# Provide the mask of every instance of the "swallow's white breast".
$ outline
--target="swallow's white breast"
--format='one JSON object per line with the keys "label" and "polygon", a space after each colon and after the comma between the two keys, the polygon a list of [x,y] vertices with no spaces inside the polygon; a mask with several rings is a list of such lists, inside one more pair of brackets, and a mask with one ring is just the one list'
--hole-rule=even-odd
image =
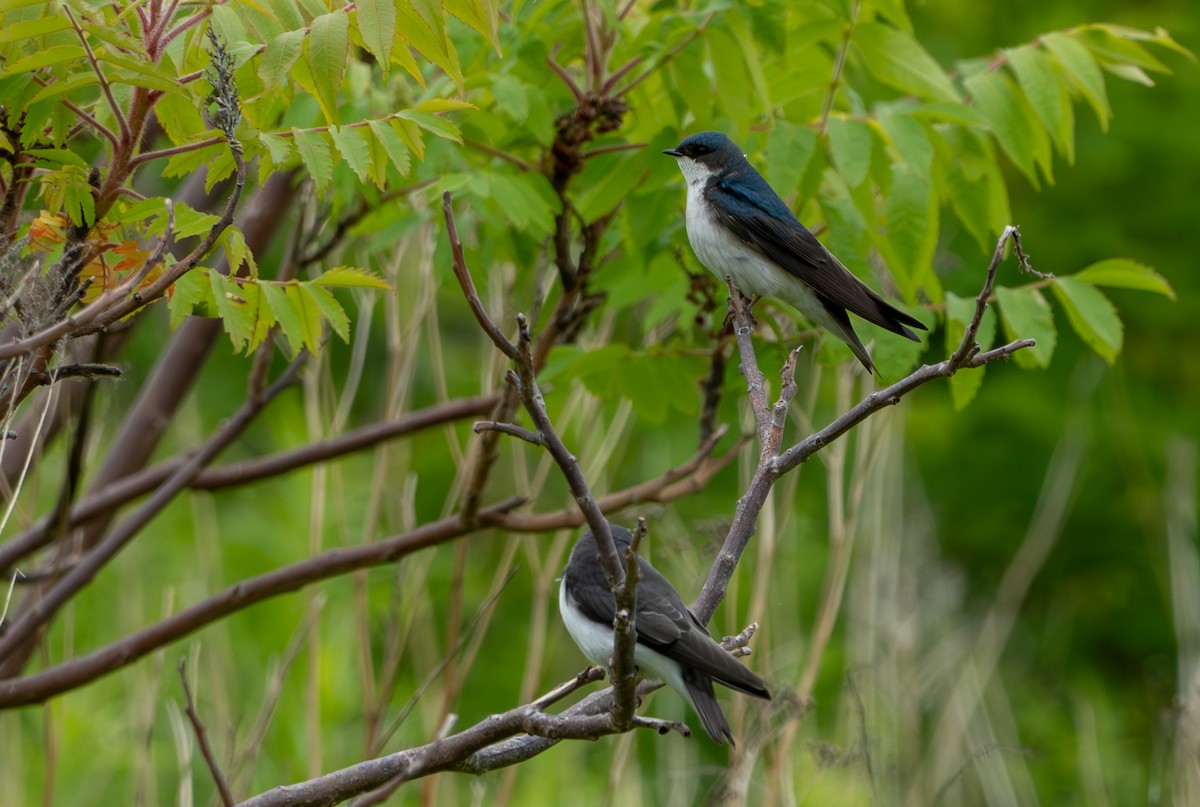
{"label": "swallow's white breast", "polygon": [[718,223],[704,194],[711,172],[702,164],[685,156],[676,159],[687,182],[686,227],[690,244],[701,263],[723,283],[726,275],[731,276],[743,293],[777,298],[791,304],[811,322],[836,332],[836,328],[822,304],[805,283],[743,242]]}

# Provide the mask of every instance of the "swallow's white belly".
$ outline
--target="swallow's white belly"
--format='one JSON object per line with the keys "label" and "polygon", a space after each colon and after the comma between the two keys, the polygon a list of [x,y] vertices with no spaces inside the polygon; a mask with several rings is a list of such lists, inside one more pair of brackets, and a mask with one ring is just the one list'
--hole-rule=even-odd
{"label": "swallow's white belly", "polygon": [[686,227],[690,244],[700,262],[723,282],[726,275],[730,275],[743,293],[777,298],[792,305],[812,323],[837,332],[836,328],[821,302],[806,284],[746,244],[717,222],[703,193],[704,183],[689,183],[686,208]]}

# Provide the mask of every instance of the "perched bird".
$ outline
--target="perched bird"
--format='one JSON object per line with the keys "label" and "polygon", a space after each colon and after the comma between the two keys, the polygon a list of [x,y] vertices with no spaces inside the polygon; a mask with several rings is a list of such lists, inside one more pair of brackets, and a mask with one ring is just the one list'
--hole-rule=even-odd
{"label": "perched bird", "polygon": [[[733,740],[729,725],[714,694],[713,681],[758,698],[771,699],[763,681],[714,641],[668,580],[646,561],[638,557],[640,576],[637,589],[635,662],[644,678],[663,681],[689,702],[700,717],[707,734],[718,744]],[[615,599],[601,565],[594,535],[585,531],[573,549],[562,578],[559,602],[561,615],[572,638],[591,662],[606,666],[614,651]],[[619,553],[631,545],[632,535],[627,529],[612,525],[612,534]]]}
{"label": "perched bird", "polygon": [[845,342],[869,372],[876,372],[870,356],[851,326],[847,310],[894,333],[920,341],[908,326],[928,330],[922,322],[888,303],[838,261],[797,218],[727,136],[718,132],[704,132],[692,135],[664,153],[675,158],[687,182],[686,225],[689,241],[700,262],[721,280],[728,274],[744,293],[777,298],[794,306],[812,323],[826,329]]}

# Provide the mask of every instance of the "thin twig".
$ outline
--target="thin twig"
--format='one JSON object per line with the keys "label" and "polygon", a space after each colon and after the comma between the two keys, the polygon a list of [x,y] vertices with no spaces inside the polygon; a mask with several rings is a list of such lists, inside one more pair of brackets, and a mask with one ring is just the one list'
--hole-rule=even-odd
{"label": "thin twig", "polygon": [[525,429],[514,424],[494,421],[482,421],[474,424],[473,429],[476,433],[491,431],[509,435],[541,447],[545,447],[545,439],[538,433]]}
{"label": "thin twig", "polygon": [[[937,364],[922,366],[906,377],[884,389],[873,392],[822,429],[806,437],[782,452],[776,442],[783,432],[772,428],[772,418],[768,413],[762,376],[758,369],[750,336],[751,324],[748,311],[731,289],[730,302],[739,349],[762,448],[758,466],[745,494],[739,501],[732,524],[693,609],[702,621],[707,622],[724,597],[727,586],[745,549],[754,533],[757,518],[775,481],[879,410],[898,403],[905,395],[935,379],[950,377],[960,369],[978,367],[1034,345],[1034,339],[1020,339],[995,349],[980,353],[976,338],[1007,243],[1011,240],[1022,268],[1030,262],[1022,249],[1018,228],[1008,225],[999,238],[977,301],[976,310],[958,347],[949,358]],[[782,394],[772,413],[776,422],[786,413],[786,402]],[[788,390],[789,382],[785,377],[783,389]]]}
{"label": "thin twig", "polygon": [[270,388],[261,394],[249,396],[239,411],[183,465],[133,514],[119,525],[57,584],[44,594],[43,598],[12,623],[0,639],[0,662],[6,659],[80,590],[89,584],[97,573],[168,504],[185,488],[201,469],[211,462],[263,407],[284,389],[292,384],[307,354],[301,352]]}
{"label": "thin twig", "polygon": [[[75,689],[136,661],[147,654],[246,607],[319,581],[334,578],[355,570],[391,563],[421,549],[446,542],[483,528],[465,525],[457,515],[421,525],[408,532],[369,544],[331,549],[309,558],[236,583],[198,603],[89,654],[19,678],[0,679],[0,709],[39,703],[64,692]],[[480,510],[481,517],[508,511],[524,503],[522,497],[513,497]]]}
{"label": "thin twig", "polygon": [[64,7],[63,11],[70,21],[72,26],[84,49],[91,67],[97,78],[108,105],[118,124],[122,140],[128,142],[130,138],[130,130],[126,119],[120,106],[116,101],[106,76],[100,67],[86,35],[79,24],[74,14],[69,7]]}
{"label": "thin twig", "polygon": [[222,804],[226,807],[234,807],[235,802],[232,793],[213,752],[208,740],[207,732],[196,710],[187,677],[186,668],[186,660],[181,659],[178,668],[186,703],[186,714],[193,727],[202,754],[217,788]]}
{"label": "thin twig", "polygon": [[466,265],[464,253],[453,215],[451,191],[444,191],[443,196],[443,212],[453,256],[453,270],[477,322],[494,344],[510,359],[516,359],[518,354],[517,347],[507,339],[485,310]]}
{"label": "thin twig", "polygon": [[833,75],[830,82],[829,90],[826,95],[817,127],[820,132],[824,132],[838,91],[841,85],[841,79],[854,31],[860,6],[859,0],[852,0],[849,11],[848,19],[842,42],[839,48],[835,62]]}

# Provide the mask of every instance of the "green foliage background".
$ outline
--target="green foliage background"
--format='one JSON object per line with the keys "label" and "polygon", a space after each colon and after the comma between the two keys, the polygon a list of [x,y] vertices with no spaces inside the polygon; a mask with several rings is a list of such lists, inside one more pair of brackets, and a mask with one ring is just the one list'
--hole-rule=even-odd
{"label": "green foliage background", "polygon": [[[839,457],[863,488],[847,595],[814,685],[815,708],[795,722],[783,697],[771,713],[725,698],[750,759],[748,803],[1128,803],[1168,801],[1175,699],[1184,687],[1173,602],[1182,601],[1165,542],[1171,508],[1194,508],[1200,364],[1194,354],[1200,117],[1200,70],[1180,54],[1154,49],[1174,74],[1153,74],[1154,90],[1106,75],[1113,116],[1104,132],[1088,104],[1076,101],[1072,165],[1055,138],[1053,164],[1000,158],[1008,217],[970,220],[947,193],[910,238],[855,223],[877,177],[892,177],[878,144],[863,157],[860,113],[897,92],[852,62],[847,75],[855,93],[835,106],[827,157],[808,125],[821,112],[822,94],[791,96],[772,76],[828,76],[835,52],[824,38],[848,9],[812,5],[813,23],[776,52],[761,3],[758,28],[715,25],[703,36],[710,49],[686,48],[630,95],[624,124],[595,145],[648,144],[591,160],[570,185],[573,204],[589,221],[626,202],[603,244],[615,256],[592,279],[608,306],[575,344],[555,350],[544,375],[550,409],[599,490],[619,489],[679,463],[694,450],[705,329],[688,327],[687,283],[673,251],[684,246],[679,172],[659,151],[700,127],[728,129],[778,188],[791,188],[803,219],[828,224],[827,243],[858,273],[871,273],[870,249],[885,252],[903,302],[934,324],[945,292],[969,299],[977,290],[999,224],[1018,223],[1037,269],[1065,276],[1115,256],[1154,266],[1177,297],[1106,287],[1124,329],[1119,351],[1086,345],[1051,294],[1057,341],[1033,370],[1016,361],[949,385],[931,385],[866,427]],[[428,680],[432,682],[386,750],[424,743],[440,728],[455,575],[461,563],[464,626],[514,562],[519,568],[457,664],[462,683],[452,710],[462,728],[571,676],[583,663],[556,618],[554,579],[572,535],[486,535],[263,603],[46,707],[0,715],[0,765],[0,802],[38,803],[52,769],[56,804],[206,802],[213,788],[180,720],[176,659],[189,655],[206,721],[232,771],[248,749],[259,753],[239,796],[343,766],[365,756],[359,606],[366,615],[374,669],[382,672],[384,638],[398,618],[407,638],[388,719]],[[396,397],[408,408],[496,387],[503,366],[484,345],[450,276],[439,194],[452,189],[473,270],[496,316],[531,309],[537,283],[556,291],[545,248],[560,204],[549,181],[469,145],[481,143],[534,163],[573,100],[545,64],[548,54],[576,70],[583,37],[576,3],[506,3],[494,37],[450,19],[454,54],[412,44],[423,65],[393,67],[390,93],[375,97],[360,63],[339,83],[317,77],[307,93],[265,103],[247,125],[272,131],[392,115],[400,145],[372,127],[380,147],[357,167],[346,145],[324,175],[304,146],[272,169],[302,163],[320,187],[317,215],[333,218],[392,186],[413,194],[364,218],[335,265],[363,266],[388,279],[396,293],[337,292],[350,317],[351,345],[331,339],[304,394],[282,398],[224,461],[257,456],[375,417]],[[46,652],[50,662],[99,646],[232,582],[341,543],[353,544],[441,517],[454,501],[455,453],[469,446],[469,424],[247,488],[180,500],[53,626]],[[802,675],[828,566],[837,470],[815,461],[774,492],[753,547],[714,626],[715,634],[762,622],[750,663],[784,693]],[[560,746],[515,770],[404,787],[394,803],[702,804],[717,782],[728,753],[703,741],[643,734]],[[917,40],[945,67],[1095,20],[1166,31],[1193,51],[1200,35],[1191,2],[965,4],[930,0],[907,8]],[[735,464],[698,496],[651,508],[650,555],[687,596],[695,593],[748,475]],[[1079,459],[1059,538],[1010,615],[997,602],[1011,561],[1034,518],[1048,466],[1073,450]],[[1015,620],[981,700],[992,735],[964,732],[950,743],[941,729],[990,608]],[[243,394],[247,359],[220,346],[171,437],[174,449],[196,444]],[[818,426],[850,401],[849,376],[831,366],[847,356],[825,339],[820,362],[806,349],[800,373],[806,412]],[[127,406],[161,348],[167,315],[137,330],[126,354],[128,374],[106,405],[115,413]],[[312,616],[314,627],[282,682],[275,717],[258,746],[247,740],[289,637]],[[701,12],[670,14],[648,3],[653,24],[616,48],[651,54],[698,23]],[[526,491],[545,461],[528,446],[507,444],[490,495]],[[764,316],[759,360],[770,377],[798,336],[788,316]],[[386,366],[389,328],[423,344],[410,375]],[[794,155],[808,153],[846,173],[872,177],[858,197]],[[877,338],[874,354],[893,379],[919,358]],[[747,423],[733,365],[720,420]],[[565,486],[549,472],[537,510],[565,505]],[[684,718],[680,702],[667,692],[649,700],[648,713]],[[762,45],[761,76],[734,57],[748,40]],[[364,381],[351,402],[339,401],[357,357],[361,349]],[[789,99],[771,125],[758,106],[763,94]],[[54,499],[55,472],[31,485],[43,508]],[[1012,288],[1030,282],[1008,262],[999,282]],[[138,180],[168,194],[176,181],[168,174]],[[935,151],[931,171],[957,170]],[[280,261],[282,242],[258,266]]]}

